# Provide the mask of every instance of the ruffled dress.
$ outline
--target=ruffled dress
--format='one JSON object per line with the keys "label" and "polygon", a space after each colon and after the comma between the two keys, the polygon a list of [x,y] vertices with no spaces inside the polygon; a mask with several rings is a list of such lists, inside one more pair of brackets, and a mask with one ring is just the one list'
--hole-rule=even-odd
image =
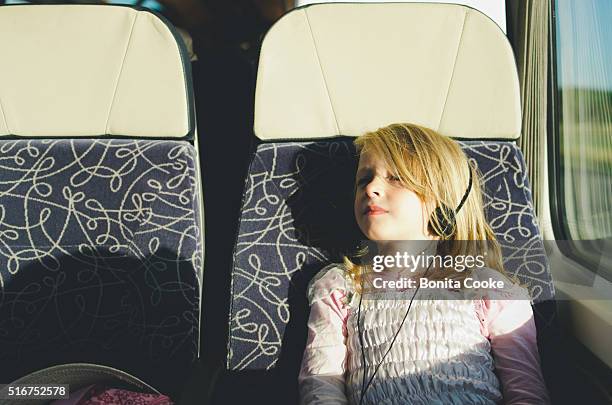
{"label": "ruffled dress", "polygon": [[[426,295],[414,300],[403,328],[398,330],[410,302],[411,293],[407,292],[405,299],[363,298],[361,305],[361,329],[367,368],[363,363],[357,325],[357,309],[358,297],[342,266],[334,265],[322,270],[309,285],[311,312],[308,324],[309,335],[300,373],[300,401],[305,404],[359,404],[364,373],[368,382],[378,364],[379,368],[363,399],[363,404],[487,404],[506,403],[535,405],[549,403],[540,368],[531,307],[525,290],[517,286],[508,289],[508,300],[464,299],[465,295],[443,299],[428,299]],[[505,277],[490,269],[480,269],[473,278]],[[395,334],[400,331],[390,351],[380,364]]]}

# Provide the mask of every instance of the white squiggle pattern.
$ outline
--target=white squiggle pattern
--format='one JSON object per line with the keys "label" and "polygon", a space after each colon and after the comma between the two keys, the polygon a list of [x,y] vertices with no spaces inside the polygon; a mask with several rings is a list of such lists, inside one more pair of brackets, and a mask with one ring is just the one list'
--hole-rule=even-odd
{"label": "white squiggle pattern", "polygon": [[511,274],[517,277],[528,286],[532,298],[536,303],[554,298],[554,288],[550,274],[547,260],[533,208],[526,167],[520,151],[514,143],[506,142],[473,142],[461,142],[462,147],[472,162],[476,164],[483,175],[485,210],[490,223],[502,247],[505,268]]}
{"label": "white squiggle pattern", "polygon": [[197,355],[202,252],[200,236],[195,150],[187,142],[154,140],[4,140],[0,141],[0,315],[0,337],[4,343],[0,349],[0,362],[27,362],[33,352],[81,345],[111,351],[133,351],[153,361],[165,361],[169,358],[192,359]]}
{"label": "white squiggle pattern", "polygon": [[[350,140],[337,139],[323,142],[290,142],[261,144],[254,155],[246,181],[232,276],[232,300],[230,318],[228,368],[233,369],[270,369],[277,363],[286,327],[290,317],[288,299],[295,275],[305,268],[321,269],[330,261],[329,254],[310,240],[312,230],[305,226],[297,226],[296,222],[302,213],[300,207],[308,204],[309,198],[302,189],[318,176],[327,176],[332,162],[354,160],[355,154]],[[486,210],[490,221],[503,247],[506,268],[528,285],[534,301],[542,301],[555,296],[539,232],[535,222],[524,162],[516,144],[508,142],[483,142],[469,141],[461,144],[471,160],[483,173]],[[352,177],[344,180],[352,183]]]}

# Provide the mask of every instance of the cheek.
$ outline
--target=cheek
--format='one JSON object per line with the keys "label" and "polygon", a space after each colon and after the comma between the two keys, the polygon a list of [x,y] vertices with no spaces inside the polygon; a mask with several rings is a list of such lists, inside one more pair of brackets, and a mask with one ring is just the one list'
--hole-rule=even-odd
{"label": "cheek", "polygon": [[413,193],[407,193],[400,198],[402,199],[398,199],[399,207],[404,216],[406,216],[412,219],[412,221],[418,222],[420,223],[427,215],[427,211],[425,205],[417,195]]}

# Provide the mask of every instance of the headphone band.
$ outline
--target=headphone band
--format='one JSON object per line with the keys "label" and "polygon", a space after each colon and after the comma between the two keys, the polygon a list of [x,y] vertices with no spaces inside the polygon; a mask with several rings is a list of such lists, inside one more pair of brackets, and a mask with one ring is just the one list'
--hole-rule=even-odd
{"label": "headphone band", "polygon": [[469,162],[468,163],[468,167],[469,175],[468,186],[460,202],[455,210],[455,213],[458,213],[459,211],[465,203],[471,191],[472,187],[472,171]]}

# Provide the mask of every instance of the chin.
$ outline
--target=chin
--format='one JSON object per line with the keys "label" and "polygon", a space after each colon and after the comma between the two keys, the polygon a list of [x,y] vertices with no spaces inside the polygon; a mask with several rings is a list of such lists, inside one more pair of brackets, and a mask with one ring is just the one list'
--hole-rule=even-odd
{"label": "chin", "polygon": [[383,233],[370,230],[371,231],[365,232],[363,232],[366,237],[370,240],[375,241],[379,241],[390,240],[393,238],[389,239],[388,236]]}
{"label": "chin", "polygon": [[376,241],[410,241],[431,240],[431,237],[427,237],[423,235],[401,235],[372,231],[364,232],[364,234],[369,240]]}
{"label": "chin", "polygon": [[371,226],[362,226],[358,224],[360,229],[365,237],[369,240],[374,241],[406,240],[406,235],[399,235],[395,232],[385,229],[385,227],[378,224],[367,224]]}

